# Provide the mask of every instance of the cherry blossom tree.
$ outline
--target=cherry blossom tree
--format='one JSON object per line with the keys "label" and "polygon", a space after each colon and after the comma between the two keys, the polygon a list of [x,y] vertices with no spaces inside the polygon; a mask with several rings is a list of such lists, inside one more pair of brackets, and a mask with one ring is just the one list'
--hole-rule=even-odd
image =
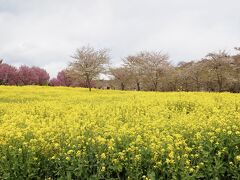
{"label": "cherry blossom tree", "polygon": [[50,78],[48,73],[45,70],[38,67],[35,67],[21,66],[18,72],[21,85],[44,85],[48,84],[49,78]]}
{"label": "cherry blossom tree", "polygon": [[50,77],[48,73],[47,74],[46,70],[43,69],[38,67],[32,67],[31,69],[33,73],[34,74],[35,74],[37,78],[35,79],[36,81],[35,80],[34,84],[41,85],[47,85],[49,81]]}
{"label": "cherry blossom tree", "polygon": [[52,86],[61,86],[61,82],[56,78],[53,78],[49,81],[49,85]]}
{"label": "cherry blossom tree", "polygon": [[18,83],[18,76],[17,69],[14,67],[10,65],[3,63],[1,64],[0,65],[0,84],[3,85],[17,85]]}

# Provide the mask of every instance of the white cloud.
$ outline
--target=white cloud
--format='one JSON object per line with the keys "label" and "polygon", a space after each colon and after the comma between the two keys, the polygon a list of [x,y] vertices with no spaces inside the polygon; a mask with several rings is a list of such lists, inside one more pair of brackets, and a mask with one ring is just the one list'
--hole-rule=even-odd
{"label": "white cloud", "polygon": [[80,0],[33,0],[29,1],[23,0],[0,0],[0,57],[2,57],[9,63],[18,65],[21,64],[36,65],[47,69],[53,78],[71,59],[69,55],[73,54],[76,48],[89,44],[97,48],[110,48],[113,64],[119,64],[122,56],[123,57],[141,50],[162,50],[169,53],[172,61],[175,62],[192,59],[200,59],[210,51],[214,51],[220,49],[225,49],[229,50],[235,46],[240,46],[240,10],[239,12],[240,2],[237,0],[200,0],[184,0],[180,1],[172,0],[167,1],[161,0],[92,0],[88,1]]}

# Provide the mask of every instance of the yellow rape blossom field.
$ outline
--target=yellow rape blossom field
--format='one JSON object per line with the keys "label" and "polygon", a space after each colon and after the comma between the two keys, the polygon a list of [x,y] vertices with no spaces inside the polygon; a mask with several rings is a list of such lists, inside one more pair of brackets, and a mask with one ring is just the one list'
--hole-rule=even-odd
{"label": "yellow rape blossom field", "polygon": [[60,87],[40,87],[36,86],[22,87],[14,87],[6,86],[0,88],[0,179],[198,179],[240,179],[240,94],[223,93],[191,92],[136,92],[104,90],[94,90],[88,93],[88,89]]}

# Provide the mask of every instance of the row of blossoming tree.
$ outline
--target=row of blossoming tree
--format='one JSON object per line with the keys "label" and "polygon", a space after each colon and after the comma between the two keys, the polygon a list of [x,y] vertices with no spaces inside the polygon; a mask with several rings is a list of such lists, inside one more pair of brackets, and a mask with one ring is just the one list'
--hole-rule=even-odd
{"label": "row of blossoming tree", "polygon": [[[76,50],[76,51],[73,55],[68,67],[64,70],[60,71],[57,76],[49,81],[49,75],[45,70],[38,67],[21,66],[20,68],[16,68],[10,65],[0,62],[0,84],[5,85],[40,85],[63,86],[69,86],[88,87],[90,91],[92,87],[117,89],[126,90],[164,91],[221,91],[240,92],[240,48],[235,48],[237,53],[233,54],[229,54],[224,50],[207,54],[205,57],[199,60],[185,62],[181,62],[177,65],[173,65],[169,59],[169,55],[159,51],[155,51],[151,52],[147,51],[142,51],[134,55],[130,55],[126,57],[122,58],[122,65],[119,67],[112,67],[109,62],[110,60],[109,51],[106,49],[101,49],[97,50],[89,46],[85,46]],[[108,75],[108,80],[100,80],[102,75]]]}
{"label": "row of blossoming tree", "polygon": [[49,82],[50,77],[48,73],[44,69],[37,67],[31,67],[25,66],[25,65],[18,68],[15,67],[11,65],[4,63],[3,64],[1,60],[0,69],[0,85],[47,85]]}
{"label": "row of blossoming tree", "polygon": [[[109,52],[105,49],[97,50],[91,47],[83,47],[76,50],[75,54],[72,56],[73,60],[67,68],[59,73],[57,78],[51,81],[52,85],[72,86],[75,85],[88,87],[90,91],[92,87],[100,87],[125,90],[164,91],[220,91],[240,92],[240,48],[235,48],[235,54],[230,54],[224,50],[216,51],[218,52],[209,53],[204,57],[202,59],[184,62],[174,65],[171,62],[168,55],[160,51],[155,51],[151,52],[147,51],[142,51],[138,53],[122,58],[122,65],[119,67],[115,67],[109,66]],[[100,75],[106,73],[110,78],[107,80],[99,81]]]}

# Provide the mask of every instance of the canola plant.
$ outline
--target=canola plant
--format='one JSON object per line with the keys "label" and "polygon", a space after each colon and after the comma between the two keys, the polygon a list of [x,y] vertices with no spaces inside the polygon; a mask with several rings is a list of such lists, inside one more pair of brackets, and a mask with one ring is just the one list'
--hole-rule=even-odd
{"label": "canola plant", "polygon": [[228,93],[180,92],[137,92],[102,90],[94,90],[89,93],[87,89],[77,88],[55,87],[39,87],[35,86],[19,87],[1,86],[0,91],[0,179],[214,179],[240,179],[240,95]]}

